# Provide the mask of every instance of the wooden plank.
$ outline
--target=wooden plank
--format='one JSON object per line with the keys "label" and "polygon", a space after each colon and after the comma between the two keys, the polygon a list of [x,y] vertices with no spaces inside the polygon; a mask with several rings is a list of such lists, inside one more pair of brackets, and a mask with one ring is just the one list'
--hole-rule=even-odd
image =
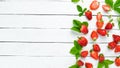
{"label": "wooden plank", "polygon": [[[36,30],[32,29],[28,29],[24,30],[20,29],[12,29],[6,30],[8,29],[3,29],[1,30],[0,31],[0,40],[1,42],[4,41],[2,42],[6,41],[11,42],[9,41],[13,42],[12,41],[18,42],[16,41],[21,42],[31,42],[35,43],[44,42],[71,42],[76,39],[78,39],[75,37],[82,36],[83,36],[83,34],[77,33],[72,31],[68,29],[45,29],[47,30],[43,29],[40,29]],[[112,34],[118,34],[119,36],[119,30],[111,30],[109,33],[110,36],[108,37],[101,37],[95,42],[104,43],[112,41]],[[88,40],[90,43],[93,42],[90,38],[90,34],[92,30],[90,30],[88,34],[84,36],[88,39]]]}
{"label": "wooden plank", "polygon": [[[63,28],[68,29],[72,27],[73,26],[72,24],[72,20],[75,19],[82,21],[88,21],[85,16],[80,17],[68,16],[26,16],[14,15],[16,16],[12,15],[0,15],[0,22],[1,20],[0,28],[3,29],[1,28],[6,29],[4,28],[8,29],[6,28],[11,29],[26,29],[24,28],[29,29],[55,29],[53,28],[57,29],[61,29]],[[95,29],[97,28],[92,26],[96,26],[96,16],[93,16],[93,19],[87,23],[89,23],[89,29]],[[115,25],[113,29],[118,29],[118,26],[117,17],[113,17],[114,21],[113,21]],[[105,24],[109,21],[108,17],[104,16],[103,15],[103,19]]]}
{"label": "wooden plank", "polygon": [[[32,56],[36,57],[34,56],[38,57],[36,56],[41,57],[47,57],[45,56],[52,57],[70,57],[74,56],[69,53],[69,52],[72,47],[73,47],[73,43],[0,43],[0,56],[4,55],[8,56],[7,55],[15,56],[13,55],[20,56]],[[114,53],[114,51],[108,49],[107,46],[109,44],[99,44],[101,49],[101,52],[99,53],[103,53],[105,56],[109,57],[108,56],[112,57],[111,56],[115,57],[113,56],[119,56],[120,53]],[[92,45],[94,44],[88,44],[87,46],[83,48],[83,51],[86,50],[90,51],[92,49]]]}
{"label": "wooden plank", "polygon": [[[76,9],[76,5],[72,3],[68,2],[2,2],[0,3],[1,7],[0,10],[0,14],[10,14],[14,15],[21,14],[78,14],[78,11]],[[109,14],[105,13],[102,9],[103,8],[99,8],[97,11],[93,11],[93,15],[96,15],[98,11],[99,12],[102,11],[100,12],[106,15],[112,14],[113,15],[119,15],[117,14],[113,11],[109,12]],[[90,8],[87,6],[92,2],[85,3],[85,4],[80,2],[79,4],[85,6],[83,7],[88,7],[88,9]],[[101,3],[101,5],[103,4],[105,3]],[[87,5],[85,5],[86,3]]]}
{"label": "wooden plank", "polygon": [[[3,68],[41,68],[39,67],[45,68],[49,68],[47,67],[51,68],[55,68],[59,66],[59,68],[67,68],[75,63],[75,59],[72,57],[58,57],[60,58],[56,57],[0,57],[0,61],[1,59],[0,63],[0,67]],[[88,57],[85,59],[84,58],[85,62],[89,62],[93,63],[94,68],[97,68],[97,64],[98,62]],[[108,68],[119,68],[117,67],[113,64]],[[115,57],[108,57],[105,59],[113,59],[113,61]],[[81,67],[84,68],[86,67]]]}

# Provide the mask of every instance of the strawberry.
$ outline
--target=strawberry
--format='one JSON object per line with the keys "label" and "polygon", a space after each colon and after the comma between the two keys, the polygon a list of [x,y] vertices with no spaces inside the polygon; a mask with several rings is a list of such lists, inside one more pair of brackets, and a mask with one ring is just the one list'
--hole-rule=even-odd
{"label": "strawberry", "polygon": [[98,35],[96,31],[92,31],[91,36],[92,40],[95,41],[98,39]]}
{"label": "strawberry", "polygon": [[110,23],[114,20],[112,19],[106,24],[105,29],[109,30],[113,28],[114,24],[115,23]]}
{"label": "strawberry", "polygon": [[97,29],[97,31],[101,36],[105,36],[108,35],[106,30],[104,29]]}
{"label": "strawberry", "polygon": [[106,12],[110,11],[111,9],[109,5],[102,5],[103,10]]}
{"label": "strawberry", "polygon": [[80,37],[78,40],[78,44],[81,46],[86,46],[88,44],[88,40],[84,37]]}
{"label": "strawberry", "polygon": [[114,24],[109,22],[108,24],[107,22],[107,26],[106,24],[105,29],[109,30],[113,28]]}
{"label": "strawberry", "polygon": [[104,21],[100,20],[96,22],[96,25],[98,29],[101,29],[103,26],[104,25]]}
{"label": "strawberry", "polygon": [[99,58],[98,53],[98,52],[91,50],[90,51],[90,55],[93,59],[98,60],[98,56]]}
{"label": "strawberry", "polygon": [[83,61],[79,60],[78,59],[77,64],[79,67],[84,65]]}
{"label": "strawberry", "polygon": [[84,58],[87,57],[88,53],[88,52],[89,51],[82,51],[80,55],[82,55],[80,56]]}
{"label": "strawberry", "polygon": [[116,43],[120,42],[120,36],[118,35],[113,34],[112,36],[115,43],[116,41]]}
{"label": "strawberry", "polygon": [[82,25],[80,29],[80,32],[84,33],[82,34],[87,34],[88,32],[88,27],[86,25]]}
{"label": "strawberry", "polygon": [[93,68],[93,67],[92,63],[90,63],[86,62],[85,65],[86,68]]}
{"label": "strawberry", "polygon": [[99,51],[101,50],[98,44],[93,44],[93,50],[97,52],[101,52]]}
{"label": "strawberry", "polygon": [[92,1],[92,3],[90,4],[90,8],[91,10],[95,10],[99,8],[100,3],[96,0]]}
{"label": "strawberry", "polygon": [[93,19],[92,18],[92,12],[89,10],[88,9],[85,13],[86,18],[89,20]]}
{"label": "strawberry", "polygon": [[113,41],[108,43],[108,48],[110,49],[114,49],[115,48],[117,44]]}
{"label": "strawberry", "polygon": [[99,62],[103,62],[105,59],[104,55],[102,54],[100,54],[99,57]]}
{"label": "strawberry", "polygon": [[115,62],[116,66],[120,66],[120,57],[116,57]]}
{"label": "strawberry", "polygon": [[101,12],[98,12],[96,17],[97,21],[98,21],[102,20],[102,16]]}
{"label": "strawberry", "polygon": [[117,45],[115,48],[114,52],[116,52],[114,53],[120,52],[120,45]]}

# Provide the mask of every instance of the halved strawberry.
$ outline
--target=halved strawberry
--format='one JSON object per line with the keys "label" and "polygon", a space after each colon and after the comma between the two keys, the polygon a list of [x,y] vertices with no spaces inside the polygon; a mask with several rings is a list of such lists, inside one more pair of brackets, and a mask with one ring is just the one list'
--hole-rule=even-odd
{"label": "halved strawberry", "polygon": [[106,30],[104,29],[97,29],[97,31],[101,36],[105,36],[108,35]]}
{"label": "halved strawberry", "polygon": [[103,10],[106,12],[110,11],[111,9],[109,5],[102,5]]}
{"label": "halved strawberry", "polygon": [[116,66],[120,66],[120,56],[118,57],[116,57],[115,62]]}
{"label": "halved strawberry", "polygon": [[93,50],[97,52],[101,52],[99,51],[101,50],[98,44],[93,44]]}
{"label": "halved strawberry", "polygon": [[93,68],[93,67],[92,63],[86,62],[85,65],[86,68]]}
{"label": "halved strawberry", "polygon": [[92,31],[91,36],[92,40],[95,41],[98,39],[98,35],[96,31]]}
{"label": "halved strawberry", "polygon": [[85,13],[86,18],[89,20],[93,19],[92,18],[92,12],[89,10],[88,9]]}
{"label": "halved strawberry", "polygon": [[95,10],[99,8],[100,3],[96,0],[92,1],[92,3],[90,4],[90,8],[91,10]]}
{"label": "halved strawberry", "polygon": [[114,52],[116,52],[114,53],[120,52],[120,45],[117,45],[115,48]]}
{"label": "halved strawberry", "polygon": [[98,60],[98,56],[99,58],[98,53],[98,52],[91,50],[90,51],[90,55],[93,59]]}
{"label": "halved strawberry", "polygon": [[98,21],[102,20],[102,16],[101,12],[98,12],[96,17],[97,21]]}
{"label": "halved strawberry", "polygon": [[84,58],[87,57],[88,53],[88,51],[82,51],[80,54],[80,56]]}
{"label": "halved strawberry", "polygon": [[116,41],[116,43],[120,42],[120,36],[118,35],[113,34],[112,36],[115,43]]}
{"label": "halved strawberry", "polygon": [[110,49],[114,49],[117,45],[114,41],[108,43],[108,48]]}
{"label": "halved strawberry", "polygon": [[80,29],[80,32],[84,33],[82,34],[87,34],[88,32],[88,27],[86,25],[82,25]]}
{"label": "halved strawberry", "polygon": [[86,46],[88,44],[88,40],[84,37],[79,37],[78,42],[79,45],[82,46]]}
{"label": "halved strawberry", "polygon": [[96,23],[97,28],[100,29],[103,27],[104,23],[104,21],[102,20],[98,20]]}
{"label": "halved strawberry", "polygon": [[77,64],[79,67],[84,65],[84,62],[82,60],[78,60],[77,63]]}
{"label": "halved strawberry", "polygon": [[102,54],[100,54],[99,57],[99,62],[103,62],[105,59],[104,55]]}

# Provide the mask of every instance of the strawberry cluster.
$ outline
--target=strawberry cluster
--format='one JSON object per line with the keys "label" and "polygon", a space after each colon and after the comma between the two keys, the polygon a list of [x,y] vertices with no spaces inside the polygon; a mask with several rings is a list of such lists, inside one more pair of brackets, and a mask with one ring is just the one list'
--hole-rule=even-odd
{"label": "strawberry cluster", "polygon": [[[87,54],[90,54],[90,57],[97,61],[98,61],[98,65],[97,68],[109,68],[109,65],[113,64],[115,61],[115,65],[118,66],[120,66],[120,56],[116,57],[114,61],[105,58],[104,54],[100,53],[101,49],[99,45],[99,43],[98,45],[95,41],[101,36],[105,37],[110,35],[108,33],[114,26],[113,20],[110,16],[109,20],[110,19],[105,26],[106,27],[102,27],[104,26],[104,22],[102,16],[103,16],[101,12],[98,12],[96,16],[96,25],[97,29],[92,31],[90,35],[90,36],[93,41],[94,42],[96,43],[93,44],[93,48],[90,51],[86,50],[82,50],[83,48],[87,46],[88,43],[88,39],[86,37],[82,36],[78,37],[78,39],[76,40],[74,40],[74,46],[71,48],[70,53],[73,55],[75,55],[76,59],[77,60],[75,64],[69,67],[70,68],[79,68],[85,65],[86,68],[93,68],[93,64],[90,62],[85,62],[80,59],[81,58],[85,58],[89,55]],[[100,2],[96,1],[98,0],[93,0],[90,5],[90,7],[89,5],[90,10],[87,10],[87,8],[83,8],[79,5],[77,5],[77,9],[79,13],[79,16],[82,16],[85,12],[85,15],[88,20],[92,20],[92,15],[93,17],[92,12],[93,10],[97,10],[100,6]],[[89,25],[88,22],[84,21],[82,22],[78,20],[73,20],[73,27],[71,29],[74,31],[76,31],[80,33],[87,34],[88,34],[89,31],[88,28]],[[120,36],[118,35],[113,34],[112,37],[113,37],[113,41],[109,42],[108,45],[108,49],[113,50],[114,50],[115,53],[120,53],[120,45],[118,44],[120,41]],[[104,4],[106,5],[102,5],[102,9],[107,13],[111,10],[111,6],[108,4]]]}

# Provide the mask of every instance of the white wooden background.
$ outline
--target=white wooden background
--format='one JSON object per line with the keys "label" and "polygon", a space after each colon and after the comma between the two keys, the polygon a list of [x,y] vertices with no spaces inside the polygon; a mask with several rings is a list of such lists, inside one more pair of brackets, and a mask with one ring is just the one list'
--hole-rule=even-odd
{"label": "white wooden background", "polygon": [[[74,19],[78,19],[82,21],[88,20],[83,15],[81,18],[77,16],[78,13],[76,9],[76,5],[70,2],[70,0],[1,0],[0,5],[0,68],[67,68],[73,64],[75,63],[75,58],[70,53],[69,55],[69,51],[73,45],[73,40],[77,39],[77,36],[81,36],[82,34],[77,33],[70,30],[72,26],[72,20]],[[117,57],[120,53],[114,54],[114,52],[107,49],[107,43],[111,41],[112,37],[106,37],[104,38],[102,37],[97,40],[97,43],[99,43],[101,48],[103,49],[101,53],[105,53],[106,58],[113,59],[113,61],[116,55]],[[96,13],[100,11],[104,14],[103,18],[106,22],[109,20],[106,16],[110,14],[103,13],[105,12],[100,7],[98,11],[93,11],[93,20],[89,22],[89,26],[90,32],[85,36],[88,38],[89,42],[88,46],[84,48],[84,50],[89,49],[91,49],[93,43],[89,36],[92,30],[93,30],[97,27],[94,27],[96,22],[95,17]],[[120,34],[120,32],[117,25],[116,18],[118,15],[113,11],[109,13],[112,14],[114,19],[115,27],[110,32],[110,36],[114,33],[119,34]],[[97,64],[97,62],[90,58],[92,57],[87,57],[85,61],[89,61],[93,63],[94,64],[94,68],[96,68]],[[88,7],[87,5],[93,0],[83,0],[87,3],[80,4],[82,5],[84,4],[84,7]],[[118,68],[114,64],[109,68]],[[98,0],[103,4],[104,4],[104,0]]]}

